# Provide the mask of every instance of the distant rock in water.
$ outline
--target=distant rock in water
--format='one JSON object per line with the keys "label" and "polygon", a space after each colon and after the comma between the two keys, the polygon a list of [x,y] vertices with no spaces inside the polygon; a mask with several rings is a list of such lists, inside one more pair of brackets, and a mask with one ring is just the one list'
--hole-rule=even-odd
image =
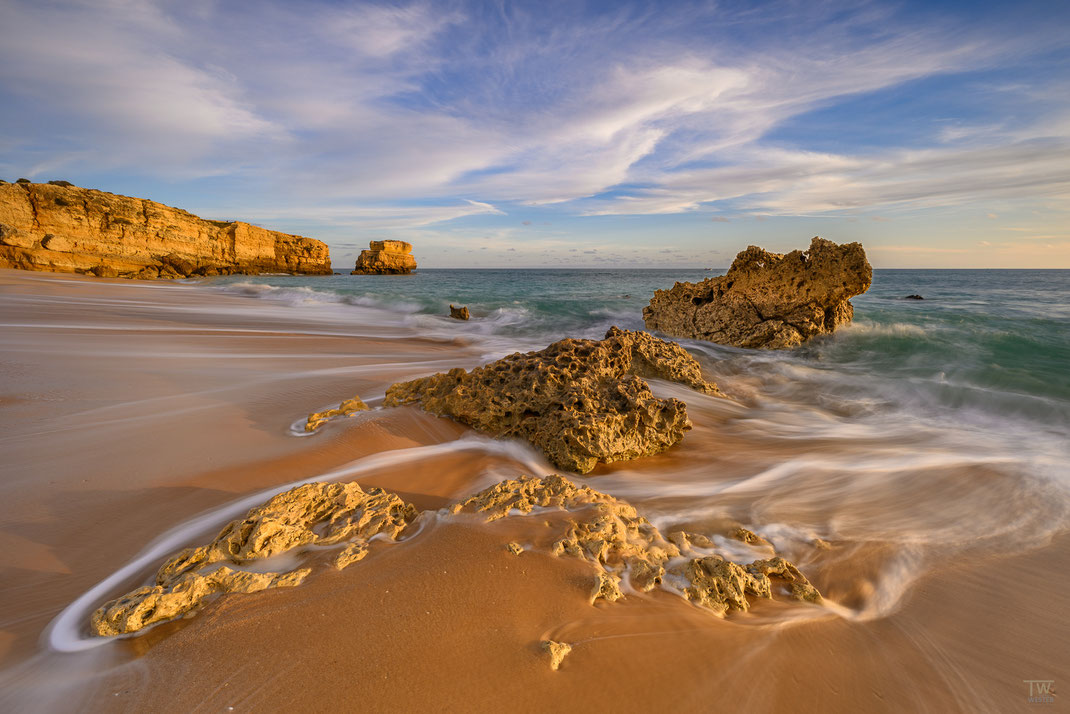
{"label": "distant rock in water", "polygon": [[662,341],[644,332],[626,331],[613,327],[602,341],[564,339],[538,352],[517,353],[468,372],[461,368],[390,386],[383,404],[392,407],[415,402],[431,413],[450,417],[479,430],[498,437],[524,438],[536,446],[557,466],[580,473],[590,472],[598,463],[628,460],[661,452],[678,442],[691,427],[683,401],[656,398],[642,377],[658,378],[682,383],[707,394],[720,394],[715,385],[703,380],[698,362],[676,343]]}
{"label": "distant rock in water", "polygon": [[470,314],[467,306],[456,307],[450,303],[450,317],[455,319],[468,321],[470,318]]}
{"label": "distant rock in water", "polygon": [[923,296],[917,294],[913,294],[911,295],[905,296],[904,299],[913,300],[924,300]]}
{"label": "distant rock in water", "polygon": [[698,339],[741,347],[775,349],[795,347],[818,335],[830,333],[853,318],[853,309],[849,298],[865,292],[872,282],[872,269],[859,242],[841,245],[815,236],[808,251],[794,251],[786,255],[771,253],[753,245],[738,254],[727,274],[697,283],[676,283],[671,290],[657,290],[642,314],[647,327],[673,336]]}
{"label": "distant rock in water", "polygon": [[0,183],[0,267],[115,277],[151,279],[243,273],[273,273],[332,274],[328,246],[318,240],[272,231],[238,221],[211,221],[156,202],[77,187],[63,180],[42,184],[21,181],[14,184]]}
{"label": "distant rock in water", "polygon": [[368,250],[363,250],[356,261],[355,269],[351,273],[352,275],[371,274],[409,274],[417,268],[417,263],[411,253],[413,246],[408,242],[392,240],[370,241]]}

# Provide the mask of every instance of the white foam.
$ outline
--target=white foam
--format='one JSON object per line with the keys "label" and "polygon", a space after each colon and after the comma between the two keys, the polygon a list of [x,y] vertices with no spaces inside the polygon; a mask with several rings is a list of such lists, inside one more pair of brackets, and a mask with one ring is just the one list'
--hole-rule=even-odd
{"label": "white foam", "polygon": [[493,440],[485,437],[467,436],[457,440],[440,444],[384,451],[363,458],[327,473],[263,490],[209,511],[167,531],[155,539],[131,560],[75,600],[50,622],[43,635],[44,642],[51,650],[59,652],[77,652],[100,646],[115,638],[83,635],[84,627],[91,612],[124,583],[147,571],[154,563],[188,545],[206,532],[217,529],[277,494],[304,484],[322,481],[336,481],[383,468],[440,456],[447,453],[473,450],[502,455],[518,461],[528,472],[538,474],[543,471],[543,464],[530,448],[517,442]]}

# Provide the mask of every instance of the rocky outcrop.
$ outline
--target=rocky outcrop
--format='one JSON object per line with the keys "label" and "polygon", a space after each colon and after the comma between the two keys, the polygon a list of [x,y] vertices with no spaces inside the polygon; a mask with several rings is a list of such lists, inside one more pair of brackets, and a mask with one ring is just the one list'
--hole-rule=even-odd
{"label": "rocky outcrop", "polygon": [[818,335],[830,333],[853,318],[853,309],[849,298],[865,292],[872,282],[872,270],[860,243],[839,245],[815,236],[808,251],[794,251],[786,255],[771,253],[754,246],[738,254],[729,271],[723,276],[707,279],[699,283],[676,283],[671,290],[657,290],[643,314],[646,327],[672,336],[704,340],[741,347],[776,349],[795,347]]}
{"label": "rocky outcrop", "polygon": [[413,246],[408,242],[392,240],[371,241],[367,250],[363,250],[356,261],[355,269],[351,273],[352,275],[365,274],[409,274],[418,267],[411,253]]}
{"label": "rocky outcrop", "polygon": [[22,183],[0,185],[0,267],[87,274],[103,277],[170,278],[226,274],[274,272],[316,274],[332,274],[327,244],[313,239],[272,231],[242,222],[205,220],[181,210],[147,200],[76,187],[65,182],[46,184]]}
{"label": "rocky outcrop", "polygon": [[319,412],[309,414],[304,429],[307,432],[312,432],[332,418],[340,416],[351,416],[356,413],[362,411],[366,411],[370,408],[358,397],[354,397],[341,402],[338,407]]}
{"label": "rocky outcrop", "polygon": [[143,587],[104,605],[93,614],[91,624],[94,634],[105,636],[134,632],[156,623],[194,614],[213,596],[233,592],[247,593],[269,588],[299,585],[311,571],[305,567],[284,573],[256,573],[231,568],[285,553],[299,547],[348,543],[336,566],[340,568],[361,558],[360,547],[379,534],[394,540],[416,516],[416,509],[396,495],[374,488],[363,490],[355,483],[310,483],[281,493],[247,514],[244,518],[230,522],[210,544],[181,551],[161,566],[156,576],[155,585]]}
{"label": "rocky outcrop", "polygon": [[450,317],[456,319],[466,321],[470,319],[470,313],[467,306],[456,307],[450,303],[449,310],[450,308]]}
{"label": "rocky outcrop", "polygon": [[771,598],[774,592],[771,577],[781,582],[794,599],[815,603],[821,602],[820,593],[793,564],[778,556],[741,564],[730,561],[717,552],[713,540],[703,535],[677,531],[666,537],[630,504],[585,486],[579,486],[557,474],[541,478],[525,477],[501,482],[452,507],[451,511],[483,514],[489,521],[513,515],[531,513],[536,507],[563,509],[574,513],[565,534],[552,545],[552,554],[582,558],[591,562],[598,568],[593,584],[591,602],[601,599],[614,602],[625,597],[618,584],[626,578],[634,589],[647,592],[659,586],[672,588],[665,582],[668,575],[684,584],[682,595],[722,616],[733,610],[747,610],[750,606],[748,596]]}
{"label": "rocky outcrop", "polygon": [[460,368],[392,386],[386,391],[385,406],[419,403],[428,412],[452,418],[493,436],[523,438],[536,446],[558,467],[585,474],[601,462],[615,462],[658,453],[678,442],[691,427],[683,401],[655,397],[641,376],[677,381],[707,394],[718,394],[717,386],[705,381],[695,359],[676,344],[659,340],[646,333],[626,331],[613,327],[602,341],[564,339],[538,352],[517,353],[469,372]]}
{"label": "rocky outcrop", "polygon": [[[705,535],[676,531],[666,537],[630,504],[552,473],[544,477],[523,477],[503,481],[436,513],[435,518],[479,517],[488,522],[540,512],[531,524],[540,531],[551,525],[564,529],[549,548],[554,556],[580,558],[595,569],[586,595],[593,604],[600,600],[612,603],[627,597],[621,583],[644,593],[658,587],[677,593],[720,616],[750,607],[750,598],[772,598],[775,580],[794,599],[820,604],[821,596],[796,566],[779,556],[764,538],[754,552],[763,556],[748,563],[732,562],[719,553],[713,539]],[[397,495],[372,488],[364,491],[355,483],[309,483],[280,494],[228,525],[210,545],[182,550],[159,568],[155,585],[143,587],[101,606],[91,617],[91,630],[100,637],[133,633],[157,623],[192,615],[216,596],[300,585],[314,569],[308,566],[277,573],[237,569],[252,562],[314,546],[344,546],[332,565],[339,570],[364,560],[376,535],[395,540],[420,516]],[[568,644],[544,645],[555,666],[570,651]],[[550,520],[549,510],[563,511],[567,517]],[[517,542],[508,543],[515,555],[525,551]]]}

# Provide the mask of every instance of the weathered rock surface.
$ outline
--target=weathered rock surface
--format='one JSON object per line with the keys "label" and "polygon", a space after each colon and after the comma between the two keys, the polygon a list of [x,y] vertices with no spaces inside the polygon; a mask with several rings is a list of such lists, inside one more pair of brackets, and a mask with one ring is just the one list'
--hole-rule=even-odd
{"label": "weathered rock surface", "polygon": [[253,591],[300,584],[311,571],[306,568],[284,573],[252,573],[231,568],[281,554],[303,546],[350,543],[335,565],[341,568],[364,557],[361,546],[378,533],[394,540],[417,515],[415,508],[396,495],[374,488],[363,490],[355,483],[309,483],[279,494],[225,527],[210,544],[181,551],[160,567],[154,586],[143,587],[104,605],[93,614],[91,624],[94,634],[105,636],[135,632],[152,624],[194,614],[213,596],[224,593]]}
{"label": "weathered rock surface", "polygon": [[470,315],[468,307],[466,306],[455,307],[454,305],[450,304],[450,317],[452,318],[466,321],[470,319]]}
{"label": "weathered rock surface", "polygon": [[707,279],[699,283],[676,283],[671,290],[657,290],[642,314],[647,327],[673,336],[705,340],[742,347],[777,349],[795,347],[818,335],[830,333],[853,318],[853,309],[849,298],[865,292],[872,282],[872,270],[860,243],[838,244],[815,237],[807,251],[794,251],[786,255],[771,253],[753,245],[738,255],[725,276]]}
{"label": "weathered rock surface", "polygon": [[658,453],[678,442],[691,427],[683,401],[656,398],[640,376],[678,381],[704,393],[718,394],[717,387],[703,379],[697,361],[678,345],[659,340],[646,333],[626,331],[613,327],[602,341],[564,339],[538,352],[517,353],[469,372],[460,368],[392,386],[386,392],[385,406],[419,403],[426,411],[455,419],[493,436],[524,438],[543,451],[555,465],[580,473],[590,472],[599,462],[615,462]]}
{"label": "weathered rock surface", "polygon": [[409,274],[418,267],[415,258],[411,255],[412,245],[404,241],[386,240],[384,241],[371,241],[367,250],[363,250],[356,261],[355,268],[350,274]]}
{"label": "weathered rock surface", "polygon": [[731,610],[747,610],[750,606],[747,595],[771,599],[773,591],[770,575],[783,582],[795,599],[816,603],[821,601],[821,595],[794,565],[778,556],[745,564],[734,563],[717,554],[705,552],[716,548],[707,536],[679,531],[666,538],[630,504],[585,486],[578,486],[557,474],[542,478],[526,477],[501,482],[452,507],[452,512],[482,513],[490,522],[513,514],[529,514],[536,508],[557,508],[576,513],[565,533],[553,545],[553,554],[578,557],[591,561],[600,569],[590,597],[591,603],[601,598],[613,602],[624,597],[619,584],[627,576],[632,587],[644,592],[665,584],[669,578],[681,581],[684,597],[723,616]]}
{"label": "weathered rock surface", "polygon": [[[532,512],[537,508],[566,512],[564,532],[551,544],[552,555],[582,558],[596,568],[589,600],[615,602],[626,597],[621,585],[626,577],[630,586],[644,592],[661,585],[720,615],[750,608],[748,596],[772,598],[772,577],[784,582],[794,598],[819,604],[821,595],[794,565],[777,555],[745,564],[731,562],[718,554],[710,537],[678,531],[666,538],[630,504],[557,475],[505,480],[447,508],[444,516],[475,515],[489,522]],[[100,607],[91,618],[92,632],[104,636],[132,633],[156,623],[192,615],[213,598],[225,593],[250,593],[270,588],[299,586],[312,571],[309,566],[285,572],[250,572],[239,567],[305,546],[346,545],[334,559],[333,568],[343,569],[366,558],[371,537],[381,534],[394,540],[418,517],[415,508],[396,495],[373,488],[364,491],[355,483],[310,483],[283,492],[224,528],[210,544],[180,551],[158,570],[155,585],[142,587]],[[558,664],[569,647],[546,647]],[[505,546],[516,555],[523,553],[524,548],[514,541]]]}
{"label": "weathered rock surface", "polygon": [[44,271],[90,274],[101,277],[172,278],[218,274],[276,272],[316,274],[331,274],[328,246],[317,240],[263,229],[243,222],[210,221],[153,201],[76,187],[63,182],[48,184],[21,183],[0,185],[0,267]]}
{"label": "weathered rock surface", "polygon": [[360,411],[366,411],[370,408],[358,397],[354,397],[344,401],[336,408],[329,409],[322,412],[311,413],[307,418],[305,426],[305,431],[310,432],[314,431],[333,417],[344,416],[350,416]]}
{"label": "weathered rock surface", "polygon": [[556,672],[565,658],[572,651],[572,646],[566,643],[550,640],[545,640],[540,643],[543,650],[549,655],[551,669]]}

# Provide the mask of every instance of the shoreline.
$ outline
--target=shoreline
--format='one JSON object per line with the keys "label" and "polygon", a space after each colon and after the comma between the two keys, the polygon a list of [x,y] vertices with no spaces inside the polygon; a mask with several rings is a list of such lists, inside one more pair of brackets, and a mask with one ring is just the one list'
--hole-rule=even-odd
{"label": "shoreline", "polygon": [[[1065,662],[1069,543],[1065,531],[1006,553],[976,552],[925,569],[890,612],[873,619],[846,620],[832,614],[796,621],[782,602],[761,603],[753,613],[720,620],[667,593],[635,594],[615,604],[588,604],[585,564],[537,552],[514,556],[502,546],[512,538],[531,538],[533,522],[507,518],[494,524],[436,522],[417,536],[338,573],[325,573],[296,588],[220,598],[194,618],[68,657],[44,651],[39,637],[54,616],[172,527],[255,492],[315,477],[387,450],[453,443],[471,430],[407,407],[329,425],[310,438],[295,438],[288,429],[297,418],[355,394],[375,396],[393,381],[484,361],[479,344],[420,339],[414,329],[353,326],[326,308],[299,310],[186,286],[0,271],[0,321],[4,326],[1,418],[5,427],[1,494],[0,703],[15,711],[51,691],[53,706],[117,709],[263,707],[437,706],[442,708],[543,710],[563,701],[593,707],[703,709],[715,700],[728,708],[856,710],[1007,710],[1026,702],[1021,680],[1057,677]],[[688,398],[695,431],[669,453],[596,471],[577,481],[626,498],[653,515],[670,518],[672,500],[636,477],[678,484],[679,498],[704,482],[680,482],[677,474],[702,462],[722,485],[807,449],[806,445],[762,444],[737,426],[744,407]],[[437,509],[496,480],[550,466],[523,446],[514,452],[460,451],[378,467],[355,480],[401,493],[421,509]],[[804,569],[836,603],[864,604],[895,561],[877,538],[872,544],[836,542],[833,561],[813,553]],[[547,636],[579,643],[559,672],[551,672],[536,643]],[[724,492],[725,511],[701,517],[709,524],[741,517],[757,494]],[[995,502],[1013,486],[976,468],[963,476],[991,486]],[[832,506],[802,502],[780,506],[778,520]]]}

